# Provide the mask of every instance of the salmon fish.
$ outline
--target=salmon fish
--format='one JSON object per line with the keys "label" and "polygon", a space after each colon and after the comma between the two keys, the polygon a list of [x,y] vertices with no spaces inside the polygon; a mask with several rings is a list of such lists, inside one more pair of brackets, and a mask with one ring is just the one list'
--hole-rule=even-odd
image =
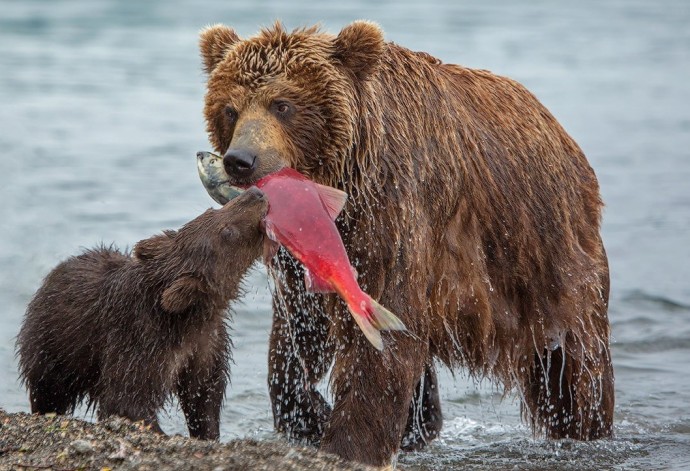
{"label": "salmon fish", "polygon": [[292,168],[284,168],[257,181],[256,186],[263,191],[269,202],[269,208],[264,220],[268,238],[263,259],[268,263],[277,250],[279,245],[284,247],[305,267],[305,283],[308,291],[325,293],[336,292],[346,303],[354,319],[373,346],[379,350],[383,350],[383,342],[379,330],[407,330],[399,318],[374,300],[360,288],[356,279],[356,271],[351,265],[341,238],[334,221],[345,205],[346,193],[331,187],[320,185],[308,179]]}
{"label": "salmon fish", "polygon": [[229,201],[242,193],[243,189],[233,186],[229,182],[223,166],[223,158],[210,152],[201,151],[197,153],[197,167],[200,179],[209,195],[219,204],[224,205]]}

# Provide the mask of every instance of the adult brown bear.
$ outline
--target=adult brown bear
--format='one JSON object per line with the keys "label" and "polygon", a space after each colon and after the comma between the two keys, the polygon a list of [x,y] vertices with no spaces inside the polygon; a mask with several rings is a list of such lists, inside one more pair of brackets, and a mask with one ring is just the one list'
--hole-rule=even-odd
{"label": "adult brown bear", "polygon": [[[414,52],[384,40],[380,28],[370,22],[354,22],[334,36],[312,28],[287,32],[278,24],[244,41],[230,28],[218,24],[201,32],[200,46],[208,81],[204,115],[212,144],[223,157],[232,184],[247,185],[287,164],[320,183],[337,187],[351,195],[338,225],[363,289],[402,319],[412,333],[385,333],[385,350],[379,353],[364,338],[337,296],[305,293],[300,267],[283,251],[279,261],[269,359],[269,384],[276,429],[319,443],[323,449],[349,459],[380,465],[388,463],[399,447],[418,448],[438,433],[441,421],[433,360],[454,368],[462,366],[477,376],[488,375],[520,393],[524,413],[536,430],[554,438],[592,439],[611,435],[614,395],[607,313],[609,278],[606,254],[599,234],[601,202],[596,178],[580,148],[539,101],[520,84],[492,73],[444,63],[425,53]],[[332,364],[333,410],[314,388]]]}

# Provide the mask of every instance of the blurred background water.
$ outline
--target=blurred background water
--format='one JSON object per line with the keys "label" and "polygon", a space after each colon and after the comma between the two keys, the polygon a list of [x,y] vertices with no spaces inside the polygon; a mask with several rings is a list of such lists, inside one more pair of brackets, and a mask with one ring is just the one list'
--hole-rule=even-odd
{"label": "blurred background water", "polygon": [[[289,28],[318,23],[333,33],[352,20],[365,18],[380,22],[388,39],[415,50],[425,50],[446,61],[488,70],[520,80],[548,107],[583,148],[598,175],[606,204],[603,233],[611,264],[612,286],[610,309],[617,397],[614,439],[592,443],[552,442],[533,438],[519,419],[519,403],[511,396],[505,398],[487,382],[476,384],[462,374],[441,373],[446,426],[441,439],[424,452],[399,457],[405,469],[690,469],[690,237],[690,3],[686,0],[483,1],[431,0],[422,2],[349,0],[333,5],[308,1],[178,1],[1,0],[0,13],[0,307],[0,406],[10,411],[28,411],[28,398],[17,379],[14,342],[26,304],[53,265],[84,247],[113,242],[124,248],[165,228],[176,228],[213,204],[198,181],[194,152],[209,147],[202,117],[204,81],[197,50],[197,32],[208,23],[224,22],[246,37],[279,18]],[[222,440],[248,436],[274,440],[266,383],[266,358],[271,306],[264,267],[259,266],[250,274],[248,295],[236,306],[233,327],[236,357],[221,426]],[[165,431],[186,433],[180,411],[173,405],[162,415]]]}

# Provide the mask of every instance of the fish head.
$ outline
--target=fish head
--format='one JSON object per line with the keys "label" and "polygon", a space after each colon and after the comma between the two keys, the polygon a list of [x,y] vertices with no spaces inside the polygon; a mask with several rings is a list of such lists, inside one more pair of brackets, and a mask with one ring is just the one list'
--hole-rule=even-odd
{"label": "fish head", "polygon": [[197,153],[197,167],[200,178],[205,188],[210,191],[215,189],[224,184],[229,183],[227,175],[224,170],[222,157],[210,152],[201,151]]}
{"label": "fish head", "polygon": [[287,31],[279,24],[264,29],[255,36],[243,40],[228,26],[216,25],[203,30],[200,37],[201,55],[208,78],[204,109],[209,138],[216,151],[223,156],[224,169],[232,185],[251,186],[263,177],[284,167],[291,167],[318,183],[335,186],[343,179],[342,172],[352,161],[351,154],[362,138],[362,116],[377,126],[382,118],[368,108],[362,109],[361,96],[369,78],[377,69],[383,56],[384,44],[382,33],[376,25],[366,22],[356,22],[342,29],[337,36],[322,32],[316,27]]}
{"label": "fish head", "polygon": [[219,204],[223,205],[240,194],[243,190],[230,184],[228,176],[225,171],[222,157],[210,152],[201,151],[197,153],[197,167],[200,179],[208,193]]}

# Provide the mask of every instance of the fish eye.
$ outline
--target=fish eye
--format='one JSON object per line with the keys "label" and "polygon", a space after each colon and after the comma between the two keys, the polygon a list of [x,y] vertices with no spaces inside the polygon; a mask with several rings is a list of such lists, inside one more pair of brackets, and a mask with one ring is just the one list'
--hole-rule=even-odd
{"label": "fish eye", "polygon": [[226,105],[224,109],[224,113],[229,123],[234,124],[238,117],[238,113],[236,109],[230,105]]}

